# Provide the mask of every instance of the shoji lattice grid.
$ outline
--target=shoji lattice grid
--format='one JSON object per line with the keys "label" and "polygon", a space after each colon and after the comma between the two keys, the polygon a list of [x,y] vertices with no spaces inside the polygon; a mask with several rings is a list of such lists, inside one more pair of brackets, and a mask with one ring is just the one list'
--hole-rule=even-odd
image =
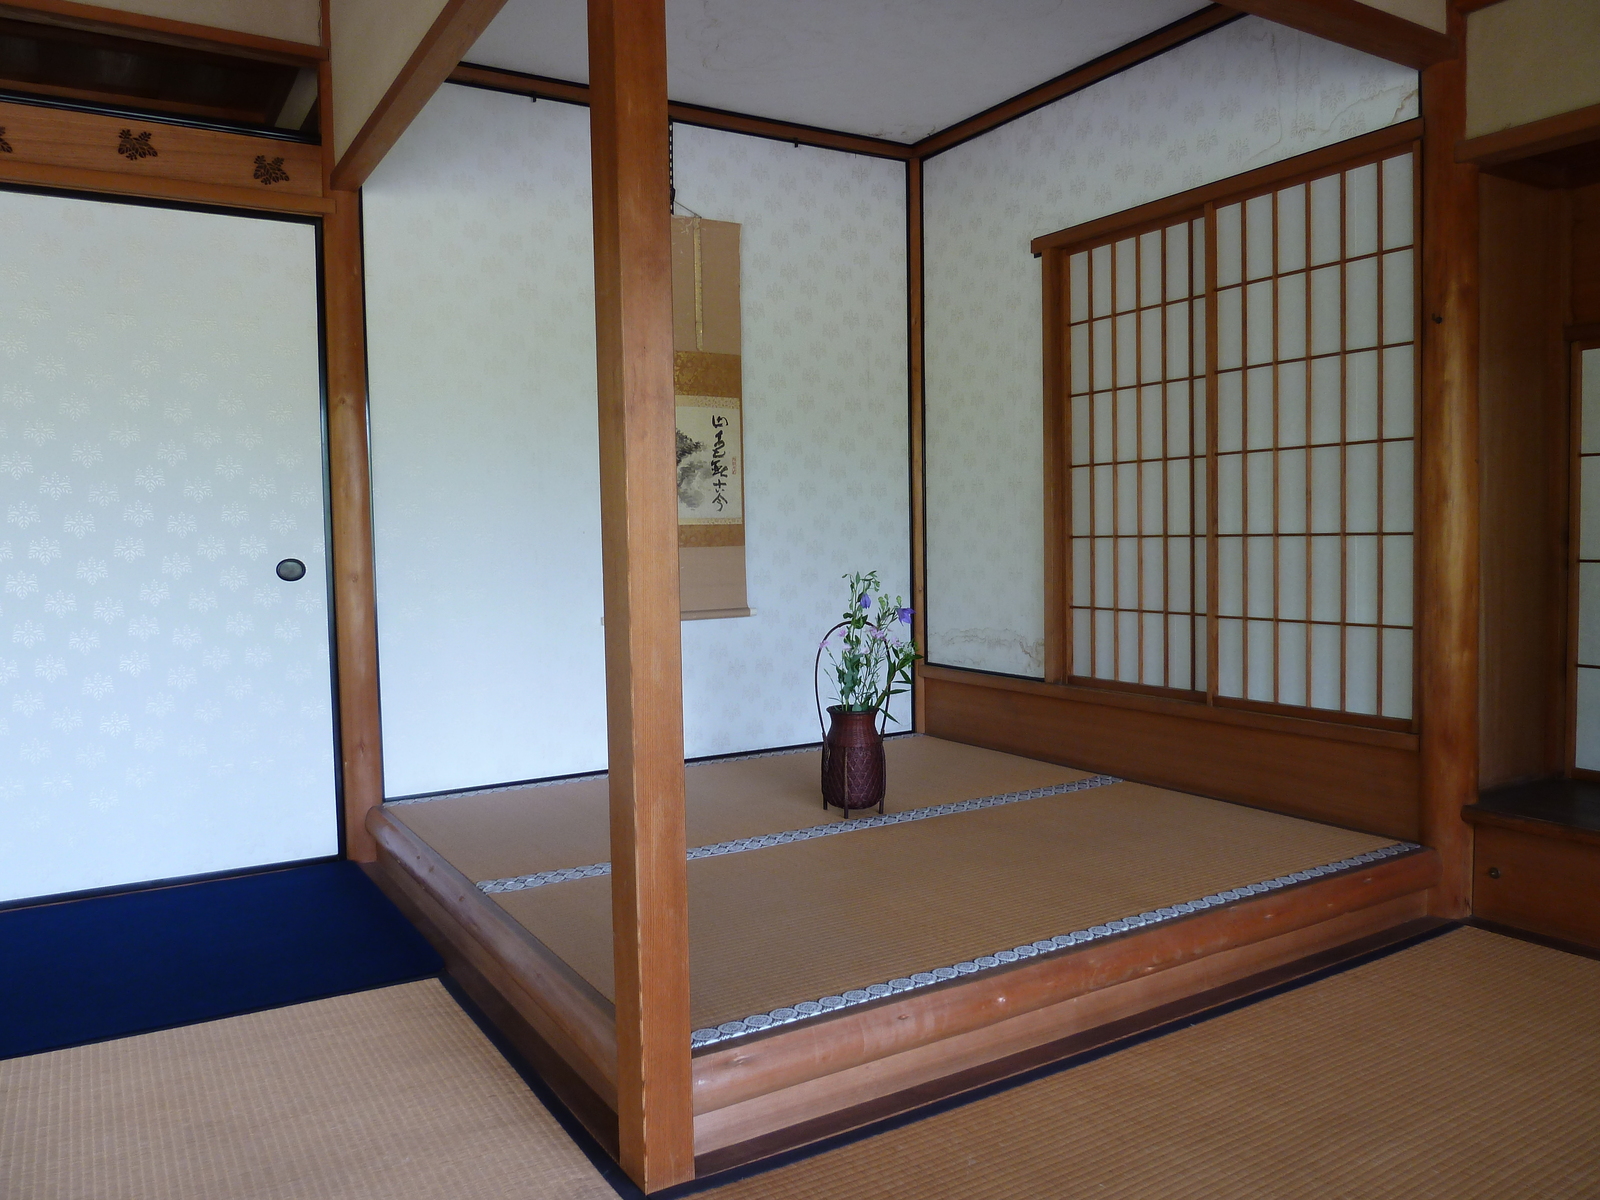
{"label": "shoji lattice grid", "polygon": [[1574,767],[1600,772],[1600,348],[1584,349],[1579,358],[1580,416],[1578,480],[1577,591],[1578,612],[1576,648],[1576,726],[1574,744]]}
{"label": "shoji lattice grid", "polygon": [[1074,675],[1188,692],[1206,687],[1206,559],[1204,543],[1206,500],[1205,228],[1201,215],[1070,254],[1067,267],[1071,492],[1071,629]]}
{"label": "shoji lattice grid", "polygon": [[1381,720],[1408,721],[1412,715],[1414,432],[1416,405],[1416,200],[1412,150],[1408,150],[1176,218],[1157,229],[1114,234],[1068,251],[1065,287],[1070,473],[1070,675],[1078,680],[1204,694],[1210,702],[1328,710]]}
{"label": "shoji lattice grid", "polygon": [[1215,210],[1216,263],[1217,693],[1222,697],[1409,719],[1412,687],[1413,432],[1415,408],[1415,207],[1411,153],[1405,153],[1221,207]]}

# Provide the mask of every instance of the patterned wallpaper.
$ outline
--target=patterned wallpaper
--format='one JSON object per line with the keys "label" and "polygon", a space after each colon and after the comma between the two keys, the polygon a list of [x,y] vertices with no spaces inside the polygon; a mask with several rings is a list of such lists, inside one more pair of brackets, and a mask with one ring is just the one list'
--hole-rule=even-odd
{"label": "patterned wallpaper", "polygon": [[[450,86],[436,96],[365,188],[371,413],[386,789],[393,796],[604,768],[605,735],[587,109]],[[754,617],[683,624],[687,754],[691,757],[815,739],[809,672],[816,641],[841,605],[839,575],[877,565],[896,590],[909,591],[906,496],[903,167],[841,154],[679,126],[675,150],[678,198],[704,217],[742,222],[748,575]]]}
{"label": "patterned wallpaper", "polygon": [[[8,231],[0,276],[0,480],[6,523],[0,530],[0,695],[0,901],[331,854],[337,850],[324,543],[315,231],[302,224],[0,191],[0,224]],[[293,584],[276,577],[274,564],[290,556],[303,559],[309,574]]]}
{"label": "patterned wallpaper", "polygon": [[929,655],[936,662],[1035,676],[1043,670],[1042,364],[1039,267],[1027,248],[1032,238],[1412,118],[1417,114],[1417,73],[1257,18],[1245,18],[928,161],[925,173]]}

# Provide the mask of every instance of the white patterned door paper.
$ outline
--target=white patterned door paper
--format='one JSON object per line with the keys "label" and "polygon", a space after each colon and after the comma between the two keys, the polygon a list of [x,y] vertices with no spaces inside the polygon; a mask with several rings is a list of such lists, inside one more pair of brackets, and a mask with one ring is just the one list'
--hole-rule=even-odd
{"label": "white patterned door paper", "polygon": [[[0,531],[0,764],[0,901],[322,856],[337,850],[324,536],[323,469],[315,230],[307,224],[0,190],[0,228],[7,230],[0,270],[0,482],[7,524]],[[286,582],[275,568],[288,558],[304,562],[304,578]]]}

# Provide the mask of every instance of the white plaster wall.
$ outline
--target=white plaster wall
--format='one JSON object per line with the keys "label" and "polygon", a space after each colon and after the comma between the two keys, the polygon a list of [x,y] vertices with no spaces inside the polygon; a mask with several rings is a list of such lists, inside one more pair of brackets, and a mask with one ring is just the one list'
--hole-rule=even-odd
{"label": "white plaster wall", "polygon": [[[447,85],[429,105],[364,188],[373,472],[386,789],[393,796],[599,769],[606,764],[587,110]],[[705,217],[742,223],[748,591],[756,617],[684,623],[686,753],[695,756],[816,740],[809,674],[817,640],[842,606],[840,574],[877,566],[895,590],[909,591],[905,409],[904,174],[896,164],[679,126],[675,137],[678,198]]]}
{"label": "white plaster wall", "polygon": [[1038,677],[1043,666],[1042,344],[1039,265],[1028,250],[1031,239],[1417,116],[1416,72],[1257,18],[1246,18],[936,157],[924,168],[929,654],[931,661]]}

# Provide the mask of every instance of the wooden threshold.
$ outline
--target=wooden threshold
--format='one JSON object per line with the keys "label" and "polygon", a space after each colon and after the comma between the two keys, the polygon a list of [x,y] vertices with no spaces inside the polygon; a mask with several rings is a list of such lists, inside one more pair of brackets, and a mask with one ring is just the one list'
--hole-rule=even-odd
{"label": "wooden threshold", "polygon": [[694,1059],[696,1155],[724,1170],[735,1146],[765,1147],[780,1133],[914,1088],[921,1097],[948,1077],[1255,974],[1427,915],[1427,892],[1439,879],[1438,857],[1426,848],[1358,871],[1299,885],[1113,939],[1027,960],[1016,965],[702,1051]]}
{"label": "wooden threshold", "polygon": [[377,844],[379,876],[387,893],[404,897],[407,907],[423,916],[424,933],[431,925],[456,955],[480,973],[543,1041],[553,1048],[600,1101],[614,1112],[616,1101],[616,1038],[613,1005],[410,830],[377,807],[368,812],[367,825]]}
{"label": "wooden threshold", "polygon": [[982,1089],[1144,1034],[1163,1032],[1163,1028],[1368,956],[1454,928],[1459,923],[1423,915],[1381,929],[1185,997],[1133,1013],[1035,1047],[879,1099],[867,1101],[751,1141],[697,1157],[697,1178],[703,1178],[908,1113],[935,1103]]}

